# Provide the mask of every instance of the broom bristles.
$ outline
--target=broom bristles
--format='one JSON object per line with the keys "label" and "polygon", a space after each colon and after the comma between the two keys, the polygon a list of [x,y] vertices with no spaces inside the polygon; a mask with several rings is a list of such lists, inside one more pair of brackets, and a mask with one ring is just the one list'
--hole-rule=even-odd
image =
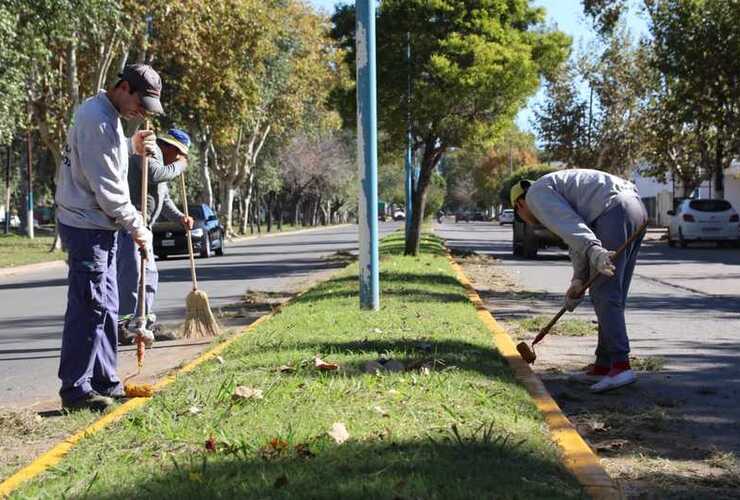
{"label": "broom bristles", "polygon": [[208,297],[204,291],[198,290],[193,290],[188,295],[186,299],[186,319],[183,330],[183,338],[199,338],[214,337],[220,335],[220,328],[210,308]]}

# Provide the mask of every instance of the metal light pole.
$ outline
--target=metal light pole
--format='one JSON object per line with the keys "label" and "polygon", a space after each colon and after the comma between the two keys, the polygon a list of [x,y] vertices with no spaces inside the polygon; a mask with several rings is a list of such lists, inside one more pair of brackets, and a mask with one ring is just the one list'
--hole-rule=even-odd
{"label": "metal light pole", "polygon": [[358,141],[358,162],[361,185],[359,197],[359,255],[360,305],[362,309],[379,310],[380,301],[379,294],[378,218],[377,173],[377,118],[376,87],[375,28],[375,0],[356,0],[357,23],[356,28],[357,101],[358,113],[357,119]]}
{"label": "metal light pole", "polygon": [[413,153],[411,123],[411,92],[412,88],[411,79],[411,55],[410,32],[407,32],[406,60],[407,66],[407,141],[405,157],[405,236],[408,241],[411,228],[413,205],[413,195],[414,189],[413,174]]}
{"label": "metal light pole", "polygon": [[6,165],[5,184],[6,189],[5,198],[5,234],[9,234],[10,230],[10,209],[11,193],[10,189],[11,177],[11,162],[12,146],[10,143],[7,147]]}
{"label": "metal light pole", "polygon": [[34,203],[33,199],[32,180],[32,139],[31,132],[29,129],[27,132],[27,206],[26,215],[27,213],[26,222],[26,232],[28,237],[32,239],[34,238],[34,220],[33,207]]}

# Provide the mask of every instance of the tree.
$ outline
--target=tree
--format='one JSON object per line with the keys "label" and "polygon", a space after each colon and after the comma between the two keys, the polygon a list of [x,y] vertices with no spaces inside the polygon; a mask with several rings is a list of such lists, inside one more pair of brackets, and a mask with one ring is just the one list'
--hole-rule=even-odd
{"label": "tree", "polygon": [[713,174],[715,196],[722,198],[724,194],[723,173],[740,149],[740,133],[737,126],[740,121],[740,21],[740,0],[645,0],[651,20],[650,29],[653,39],[652,46],[654,54],[653,62],[660,72],[675,104],[681,103],[680,116],[686,127],[690,128],[698,140],[704,157],[712,159],[711,170]]}
{"label": "tree", "polygon": [[[414,148],[420,160],[420,175],[413,197],[411,229],[405,248],[406,254],[418,253],[421,225],[433,172],[449,147],[460,147],[491,142],[524,104],[527,97],[536,91],[541,76],[550,72],[566,58],[570,41],[564,34],[543,28],[544,10],[532,8],[527,0],[440,0],[433,2],[425,0],[385,0],[380,4],[377,31],[379,125],[387,142],[386,148],[400,152],[407,135],[407,111],[411,111],[411,130]],[[354,60],[354,32],[351,27],[352,7],[345,6],[338,9],[334,16],[336,37],[347,51],[350,65]],[[408,32],[410,36],[412,60],[411,70],[404,57]],[[406,90],[409,70],[413,81],[413,91],[409,101]],[[352,122],[347,115],[344,123]]]}

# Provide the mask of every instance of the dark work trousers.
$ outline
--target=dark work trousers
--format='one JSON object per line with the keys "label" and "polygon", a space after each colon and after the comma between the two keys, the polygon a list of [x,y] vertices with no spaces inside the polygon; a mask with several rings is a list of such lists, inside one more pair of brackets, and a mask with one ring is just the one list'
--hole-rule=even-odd
{"label": "dark work trousers", "polygon": [[[138,304],[141,257],[139,248],[130,235],[124,230],[119,230],[117,237],[117,278],[119,297],[119,321],[128,321],[139,316]],[[149,319],[148,323],[154,321],[153,310],[154,301],[158,286],[158,272],[154,256],[153,250],[150,246],[148,252],[149,257],[146,262],[146,276],[145,311]]]}
{"label": "dark work trousers", "polygon": [[59,223],[59,235],[68,254],[68,301],[63,332],[59,374],[62,384],[60,395],[63,401],[70,402],[83,397],[93,390],[105,396],[121,393],[122,387],[117,371],[117,330],[118,296],[116,269],[116,231],[75,228]]}
{"label": "dark work trousers", "polygon": [[[629,289],[637,257],[642,240],[642,235],[626,249],[614,263],[616,268],[614,277],[600,276],[590,288],[590,295],[598,321],[598,342],[596,352],[597,364],[605,366],[628,361],[630,349],[625,320],[625,308]],[[647,219],[647,212],[641,200],[632,193],[618,196],[618,203],[596,219],[590,226],[606,250],[615,250],[625,242]]]}

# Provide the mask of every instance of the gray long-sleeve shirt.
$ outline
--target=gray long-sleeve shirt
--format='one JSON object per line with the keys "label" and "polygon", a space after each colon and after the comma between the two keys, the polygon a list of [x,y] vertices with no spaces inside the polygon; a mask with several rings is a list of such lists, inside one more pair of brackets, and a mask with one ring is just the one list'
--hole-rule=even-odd
{"label": "gray long-sleeve shirt", "polygon": [[127,180],[129,142],[125,136],[119,114],[103,90],[96,95],[86,100],[75,112],[68,131],[62,162],[58,170],[55,197],[58,221],[68,226],[86,229],[115,230],[122,227],[130,234],[143,227],[143,221],[130,199]]}
{"label": "gray long-sleeve shirt", "polygon": [[[185,162],[176,162],[167,165],[163,165],[163,155],[159,147],[156,147],[154,156],[149,158],[147,169],[148,177],[147,220],[153,225],[161,214],[171,221],[176,221],[183,216],[170,197],[167,182],[174,180],[184,171],[187,166]],[[129,160],[128,181],[132,200],[137,209],[141,209],[141,157],[137,155],[132,155]]]}
{"label": "gray long-sleeve shirt", "polygon": [[634,196],[640,199],[635,185],[621,178],[604,172],[587,169],[568,169],[546,175],[534,182],[527,192],[526,199],[527,205],[532,213],[543,225],[562,238],[569,247],[574,270],[574,278],[584,279],[588,278],[588,249],[594,245],[602,245],[589,226],[601,215],[615,205],[619,196]]}

